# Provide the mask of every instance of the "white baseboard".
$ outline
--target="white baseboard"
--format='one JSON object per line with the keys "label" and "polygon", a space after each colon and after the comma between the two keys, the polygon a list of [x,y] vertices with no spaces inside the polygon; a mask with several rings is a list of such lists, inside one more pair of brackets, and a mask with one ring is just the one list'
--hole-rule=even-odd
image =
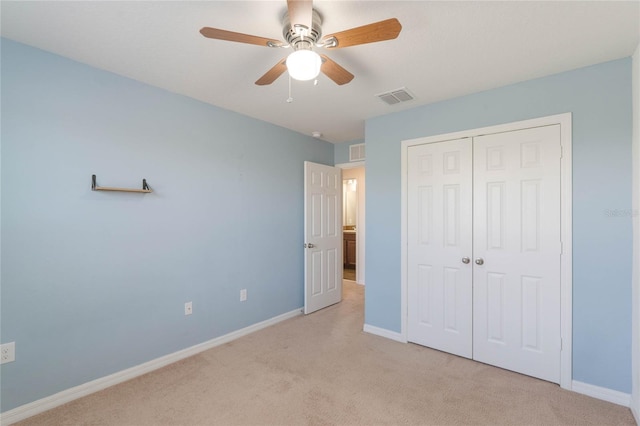
{"label": "white baseboard", "polygon": [[282,321],[301,315],[303,311],[299,308],[294,310],[230,333],[159,358],[147,362],[83,384],[27,404],[18,407],[0,414],[0,425],[4,426],[12,424],[61,405],[139,376],[212,348],[216,347]]}
{"label": "white baseboard", "polygon": [[390,339],[396,341],[403,343],[408,343],[401,333],[395,332],[385,329],[373,326],[368,324],[364,324],[363,331],[372,334]]}
{"label": "white baseboard", "polygon": [[627,407],[631,407],[631,395],[629,394],[601,387],[581,382],[573,380],[572,383],[572,391],[613,403]]}

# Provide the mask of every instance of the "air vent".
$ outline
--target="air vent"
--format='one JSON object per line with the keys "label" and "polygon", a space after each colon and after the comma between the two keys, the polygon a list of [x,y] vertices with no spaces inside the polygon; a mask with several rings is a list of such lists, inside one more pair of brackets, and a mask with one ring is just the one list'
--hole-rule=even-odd
{"label": "air vent", "polygon": [[351,162],[360,161],[364,161],[365,159],[365,145],[363,142],[362,144],[358,144],[352,145],[349,148],[349,161]]}
{"label": "air vent", "polygon": [[392,105],[412,100],[414,99],[414,96],[409,93],[406,88],[402,88],[391,91],[375,95],[380,98],[384,102],[389,105]]}

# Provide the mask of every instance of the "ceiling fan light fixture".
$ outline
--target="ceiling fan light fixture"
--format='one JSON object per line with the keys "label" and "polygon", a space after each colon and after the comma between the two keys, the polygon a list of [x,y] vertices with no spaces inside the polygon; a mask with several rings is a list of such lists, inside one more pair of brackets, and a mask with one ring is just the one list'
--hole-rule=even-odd
{"label": "ceiling fan light fixture", "polygon": [[298,50],[290,54],[287,58],[286,63],[287,69],[291,77],[296,80],[305,81],[311,80],[315,78],[319,75],[322,62],[321,58],[315,51],[303,49],[305,50]]}

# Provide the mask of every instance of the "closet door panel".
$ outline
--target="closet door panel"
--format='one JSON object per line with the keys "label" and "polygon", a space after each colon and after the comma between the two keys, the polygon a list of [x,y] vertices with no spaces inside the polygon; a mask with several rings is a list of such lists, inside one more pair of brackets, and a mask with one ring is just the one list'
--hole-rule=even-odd
{"label": "closet door panel", "polygon": [[462,258],[471,256],[472,216],[472,158],[471,139],[456,140],[410,147],[408,154],[408,218],[408,340],[420,344],[469,358],[472,356],[472,290],[471,277],[472,265],[463,263]]}
{"label": "closet door panel", "polygon": [[479,361],[558,383],[560,377],[560,128],[556,125],[476,137],[473,142],[474,150],[473,176],[474,186],[473,226],[474,234],[473,357]]}

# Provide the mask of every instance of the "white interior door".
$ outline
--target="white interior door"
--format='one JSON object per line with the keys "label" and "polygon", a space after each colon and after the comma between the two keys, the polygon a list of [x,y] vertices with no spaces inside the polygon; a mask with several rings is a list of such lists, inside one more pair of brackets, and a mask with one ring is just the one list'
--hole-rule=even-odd
{"label": "white interior door", "polygon": [[472,255],[472,151],[471,138],[414,146],[409,148],[408,163],[408,271],[408,340],[420,344],[469,358],[472,356],[472,264],[468,261]]}
{"label": "white interior door", "polygon": [[304,215],[305,241],[304,246],[305,254],[304,259],[305,269],[304,314],[310,313],[341,301],[342,297],[343,251],[342,220],[342,180],[341,169],[305,161],[304,166],[305,173],[304,184]]}
{"label": "white interior door", "polygon": [[560,383],[560,264],[561,246],[560,223],[560,125],[554,125],[478,137],[474,138],[474,273],[473,277],[474,293],[474,359],[490,364],[557,383]]}

